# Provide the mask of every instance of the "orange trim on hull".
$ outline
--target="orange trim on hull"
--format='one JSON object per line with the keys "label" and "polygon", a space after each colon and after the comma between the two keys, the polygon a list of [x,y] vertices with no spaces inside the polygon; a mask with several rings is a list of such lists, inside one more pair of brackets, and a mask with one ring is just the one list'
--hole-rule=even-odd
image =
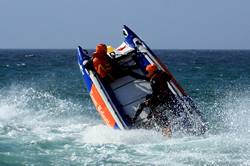
{"label": "orange trim on hull", "polygon": [[109,108],[108,110],[107,106],[99,93],[96,88],[94,84],[93,84],[91,88],[90,95],[93,102],[95,106],[97,111],[98,111],[105,123],[109,126],[113,128],[115,127],[115,122],[116,124],[115,120],[109,111]]}

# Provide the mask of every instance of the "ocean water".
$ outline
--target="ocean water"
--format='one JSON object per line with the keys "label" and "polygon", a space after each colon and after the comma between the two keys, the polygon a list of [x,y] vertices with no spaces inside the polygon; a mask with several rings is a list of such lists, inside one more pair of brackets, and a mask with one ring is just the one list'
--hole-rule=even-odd
{"label": "ocean water", "polygon": [[95,110],[85,89],[80,71],[77,64],[76,55],[76,50],[0,50],[0,165],[134,165],[233,165],[250,165],[250,51],[230,50],[226,51],[206,50],[155,50],[155,52],[165,64],[167,64],[170,70],[189,95],[193,98],[209,124],[209,131],[202,137],[175,134],[169,139],[154,131],[140,130],[121,131],[111,129],[105,126]]}

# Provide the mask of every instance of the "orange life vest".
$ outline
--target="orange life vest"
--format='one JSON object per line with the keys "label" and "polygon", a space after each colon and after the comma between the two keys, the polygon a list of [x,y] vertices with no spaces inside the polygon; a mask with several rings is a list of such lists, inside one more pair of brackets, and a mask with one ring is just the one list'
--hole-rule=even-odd
{"label": "orange life vest", "polygon": [[107,56],[109,55],[100,55],[102,56],[96,55],[99,53],[94,53],[93,56],[93,65],[96,71],[102,79],[106,77],[109,77],[110,80],[114,80],[113,76],[112,75],[113,69],[109,61]]}

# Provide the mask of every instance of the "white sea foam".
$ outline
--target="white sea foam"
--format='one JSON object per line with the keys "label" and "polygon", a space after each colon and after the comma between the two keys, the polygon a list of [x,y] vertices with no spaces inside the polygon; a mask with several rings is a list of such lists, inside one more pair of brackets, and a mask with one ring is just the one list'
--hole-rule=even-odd
{"label": "white sea foam", "polygon": [[[134,165],[138,164],[173,165],[228,165],[232,164],[239,165],[248,165],[250,156],[249,129],[249,112],[250,105],[248,92],[238,94],[230,93],[224,98],[220,100],[214,110],[218,116],[210,116],[221,121],[220,126],[221,130],[216,130],[216,126],[210,129],[216,131],[201,137],[189,136],[177,136],[169,139],[154,131],[142,130],[134,130],[124,131],[111,129],[104,125],[98,116],[92,116],[87,109],[82,106],[68,100],[61,99],[52,95],[48,92],[39,91],[34,88],[27,88],[15,85],[8,89],[2,89],[0,93],[0,129],[1,137],[6,137],[24,145],[25,146],[30,145],[40,149],[40,153],[48,155],[56,154],[57,157],[63,154],[66,159],[72,161],[80,163],[104,163],[108,161]],[[28,151],[26,155],[30,155]]]}
{"label": "white sea foam", "polygon": [[26,54],[23,56],[28,57],[33,57],[35,55],[31,54]]}
{"label": "white sea foam", "polygon": [[94,125],[96,126],[91,126],[87,127],[85,131],[83,132],[83,136],[81,141],[84,143],[99,144],[105,144],[109,143],[114,144],[127,144],[131,145],[142,144],[152,144],[161,142],[167,139],[168,138],[163,137],[161,134],[154,131],[150,131],[141,129],[133,130],[129,130],[125,131],[112,129],[106,126],[102,125]]}
{"label": "white sea foam", "polygon": [[224,132],[231,133],[233,133],[237,135],[239,134],[248,135],[250,136],[250,92],[246,91],[247,92],[234,92],[230,91],[227,96],[219,101],[221,104],[220,112],[219,116],[221,117],[222,123],[224,126]]}
{"label": "white sea foam", "polygon": [[[66,134],[69,135],[81,132],[86,126],[90,125],[96,121],[96,120],[91,119],[91,116],[80,116],[84,108],[80,105],[75,104],[69,101],[59,99],[53,96],[46,92],[37,91],[33,88],[25,88],[18,86],[13,86],[6,90],[6,89],[1,91],[4,92],[0,94],[0,130],[6,134],[11,133],[10,135],[14,137],[25,134],[21,132],[20,133],[19,128],[25,128],[27,132],[27,137],[32,136],[38,137],[42,139],[50,139],[54,138],[65,137]],[[13,126],[8,128],[7,126]]]}
{"label": "white sea foam", "polygon": [[26,64],[24,63],[17,63],[16,66],[26,66]]}

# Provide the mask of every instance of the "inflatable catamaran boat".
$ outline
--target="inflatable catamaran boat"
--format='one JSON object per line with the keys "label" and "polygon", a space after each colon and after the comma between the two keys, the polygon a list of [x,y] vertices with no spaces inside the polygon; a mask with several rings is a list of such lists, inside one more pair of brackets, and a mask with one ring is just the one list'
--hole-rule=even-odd
{"label": "inflatable catamaran boat", "polygon": [[[97,110],[104,121],[110,127],[118,129],[129,129],[136,128],[136,124],[132,123],[129,119],[133,119],[136,113],[139,104],[145,101],[147,95],[152,93],[150,82],[145,80],[137,79],[129,75],[124,75],[108,85],[103,84],[98,75],[95,71],[85,68],[83,61],[90,59],[86,52],[79,45],[77,53],[79,66],[88,92]],[[199,111],[194,104],[192,100],[185,92],[181,86],[177,82],[166,66],[158,58],[144,42],[130,29],[124,25],[123,31],[124,41],[121,45],[109,54],[114,57],[116,61],[119,65],[128,67],[137,65],[137,67],[130,70],[137,73],[146,76],[145,67],[150,64],[155,64],[159,69],[164,71],[170,75],[172,79],[168,82],[168,86],[172,93],[176,101],[176,106],[171,108],[171,110],[167,107],[159,108],[161,112],[166,114],[162,116],[168,116],[168,122],[164,123],[170,123],[172,130],[177,130],[181,129],[192,134],[203,134],[206,130],[206,124]],[[138,121],[147,121],[147,116],[149,113],[149,109],[145,109],[138,118]]]}

